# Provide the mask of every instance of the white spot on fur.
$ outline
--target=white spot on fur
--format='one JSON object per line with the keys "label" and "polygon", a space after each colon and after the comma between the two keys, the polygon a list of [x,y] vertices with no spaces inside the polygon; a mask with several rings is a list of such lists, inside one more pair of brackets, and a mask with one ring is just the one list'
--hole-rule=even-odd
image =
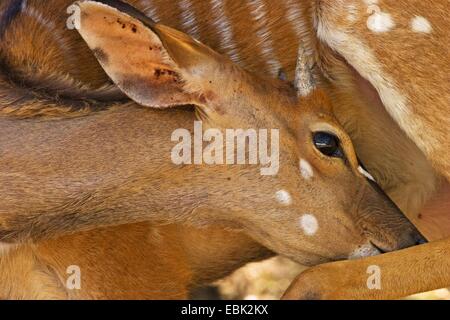
{"label": "white spot on fur", "polygon": [[319,225],[318,227],[318,222],[314,215],[310,214],[305,214],[300,217],[300,227],[301,227],[305,234],[310,236],[315,234],[317,232]]}
{"label": "white spot on fur", "polygon": [[368,18],[367,23],[367,27],[372,31],[378,33],[386,32],[391,30],[391,29],[395,27],[395,24],[390,14],[388,13],[382,12],[378,6],[369,6],[368,11],[368,13],[374,13]]}
{"label": "white spot on fur", "polygon": [[302,177],[308,180],[312,178],[314,174],[313,170],[311,166],[307,160],[301,159],[300,162],[300,170]]}
{"label": "white spot on fur", "polygon": [[365,5],[371,6],[369,5],[374,5],[378,4],[378,0],[365,0],[363,1],[367,4]]}
{"label": "white spot on fur", "polygon": [[379,255],[381,252],[371,244],[367,244],[358,248],[351,253],[348,258],[353,260],[372,256]]}
{"label": "white spot on fur", "polygon": [[35,8],[30,6],[27,6],[27,2],[23,2],[21,6],[21,8],[22,12],[30,17],[34,18],[40,24],[46,28],[55,29],[56,26],[54,22],[48,19],[40,12]]}
{"label": "white spot on fur", "polygon": [[292,202],[292,198],[290,194],[290,193],[285,190],[278,190],[275,195],[277,200],[282,204],[285,205],[290,205]]}
{"label": "white spot on fur", "polygon": [[363,168],[360,166],[359,165],[358,170],[362,175],[371,180],[375,182],[375,180],[372,175]]}
{"label": "white spot on fur", "polygon": [[410,26],[411,24],[411,28],[414,32],[423,33],[429,33],[432,31],[432,27],[430,22],[425,18],[422,16],[415,16],[411,21]]}

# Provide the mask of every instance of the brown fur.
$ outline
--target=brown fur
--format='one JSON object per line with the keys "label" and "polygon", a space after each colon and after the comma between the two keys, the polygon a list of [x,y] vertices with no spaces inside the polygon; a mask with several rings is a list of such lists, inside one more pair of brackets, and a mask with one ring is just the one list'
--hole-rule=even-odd
{"label": "brown fur", "polygon": [[[141,190],[143,181],[138,181],[126,182],[120,192],[108,189],[102,190],[102,194],[97,191],[91,193],[87,192],[81,197],[77,196],[68,202],[60,203],[61,196],[65,196],[66,191],[61,190],[56,194],[52,191],[45,189],[45,184],[33,180],[19,181],[23,178],[15,176],[14,180],[7,178],[3,185],[8,187],[13,180],[16,185],[17,181],[29,184],[29,190],[38,190],[32,186],[39,186],[38,194],[27,203],[20,203],[13,200],[13,206],[19,208],[38,208],[33,215],[25,215],[14,221],[13,220],[3,225],[10,226],[19,227],[27,232],[31,232],[32,237],[39,238],[48,236],[50,230],[58,234],[64,232],[91,228],[93,224],[98,225],[123,223],[122,216],[112,215],[118,212],[110,205],[116,201],[118,206],[122,209],[130,204],[130,209],[127,209],[127,218],[126,222],[138,221],[144,219],[144,215],[148,214],[147,207],[132,212],[131,208],[136,209],[133,200],[129,201],[130,194],[126,192],[126,188],[130,187],[132,191]],[[22,28],[29,28],[20,22],[20,16],[19,19],[14,19],[8,29],[10,33],[5,38],[13,39],[18,34],[22,35],[26,34],[20,44],[14,46],[12,51],[9,47],[3,47],[1,52],[10,70],[19,70],[18,75],[22,73],[29,76],[36,73],[32,72],[32,66],[38,66],[43,70],[57,70],[64,75],[68,74],[71,76],[69,88],[73,87],[80,92],[80,83],[93,89],[98,90],[109,83],[105,75],[94,61],[86,46],[82,45],[76,35],[72,34],[69,39],[68,45],[63,48],[60,46],[53,46],[59,50],[47,50],[36,48],[30,51],[30,46],[32,47],[36,44],[54,42],[65,37],[65,33],[60,39],[58,34],[51,34],[46,32],[26,33]],[[108,143],[114,143],[114,136],[119,137],[114,131],[116,129],[106,130],[107,124],[114,128],[114,123],[126,124],[123,119],[123,116],[131,113],[129,120],[130,125],[140,129],[135,133],[142,131],[142,127],[138,126],[139,121],[144,114],[133,106],[133,112],[128,111],[127,114],[123,113],[123,105],[118,105],[116,110],[114,108],[91,117],[103,117],[104,134],[93,140],[94,136],[87,132],[75,130],[75,127],[80,125],[89,127],[89,122],[101,118],[95,118],[86,120],[82,120],[78,123],[73,123],[73,131],[65,123],[63,127],[55,122],[49,125],[43,124],[33,124],[34,129],[45,143],[43,144],[37,141],[36,145],[42,145],[45,149],[39,152],[46,155],[45,145],[49,144],[48,138],[52,136],[50,144],[53,145],[64,144],[70,146],[71,136],[76,137],[82,141],[87,141],[91,140],[90,144],[86,144],[82,146],[74,144],[76,152],[85,149],[88,153],[94,145],[97,153],[102,154],[103,159],[97,159],[96,163],[95,170],[111,170],[110,167],[103,165],[110,159],[114,159],[118,154],[109,152],[107,147]],[[424,178],[418,177],[416,172],[424,172],[424,170],[416,170],[418,165],[427,168],[423,163],[427,164],[417,154],[420,154],[408,140],[403,138],[397,143],[392,145],[394,157],[399,156],[398,150],[402,150],[401,156],[406,153],[413,154],[412,158],[418,159],[415,163],[411,163],[408,168],[396,161],[387,163],[385,159],[376,157],[368,161],[364,161],[371,169],[376,167],[375,174],[379,179],[383,186],[392,183],[391,194],[395,194],[396,189],[405,187],[403,183],[398,183],[398,171],[394,169],[397,165],[402,168],[408,184],[416,185],[418,181],[422,182],[426,179],[430,180],[429,175],[424,175]],[[29,170],[26,176],[35,176],[43,167],[57,172],[59,167],[64,163],[64,174],[67,174],[78,179],[83,175],[83,165],[79,163],[68,171],[67,161],[71,156],[65,154],[64,157],[58,157],[51,159],[50,164],[43,162],[42,164],[38,162],[33,164],[34,169]],[[420,207],[424,200],[420,199],[417,204],[411,205],[409,200],[403,200],[408,198],[409,193],[404,192],[400,192],[396,198],[402,207],[410,209],[409,212],[416,213]],[[245,61],[240,61],[241,64],[247,65],[249,69],[257,69],[262,70],[258,64],[258,60],[253,53],[251,48],[244,46],[243,51],[248,63]],[[385,140],[381,139],[377,136],[378,139],[374,139],[374,144],[370,145],[368,150],[386,150],[386,141],[391,141],[390,137],[384,136]],[[279,48],[296,52],[296,44],[286,37],[281,37],[279,44]],[[292,54],[281,55],[286,63],[283,63],[287,71],[291,75],[295,66],[293,57],[296,53]],[[359,155],[360,150],[365,150],[364,138],[358,130],[354,130],[351,136],[360,137],[357,141],[362,141],[357,146]],[[262,237],[258,236],[259,240],[270,241],[266,245],[277,247],[282,244],[275,241],[276,235],[266,239],[269,234],[266,234]],[[27,103],[31,104],[32,99],[25,99],[26,103],[23,104],[23,115],[26,117],[31,117],[35,115],[36,111],[28,111]],[[298,119],[287,109],[275,107],[274,112],[285,113],[285,118],[294,120]],[[12,159],[18,164],[24,163],[29,164],[25,159],[18,161],[21,158],[20,153],[5,160],[5,165],[11,163]],[[19,234],[22,238],[25,234],[22,231],[9,229],[4,235],[15,239]],[[330,165],[319,165],[315,168],[322,174],[330,173]],[[164,219],[168,218],[167,214],[179,209],[171,205],[158,213],[164,213]],[[17,127],[10,127],[10,131],[6,131],[9,135],[3,138],[5,142],[11,139],[13,133],[17,131]],[[428,197],[429,188],[419,187],[419,191],[423,193],[423,198]],[[61,8],[67,5],[67,1],[55,2],[55,8]],[[55,208],[62,209],[63,215],[57,214],[58,215],[49,214],[50,210],[54,212]],[[103,192],[109,195],[108,201],[109,201],[107,208],[102,197]],[[39,2],[28,1],[28,5],[32,7],[39,8]],[[231,123],[238,123],[235,118],[229,118],[223,125],[228,125]],[[43,82],[44,89],[54,87],[54,83]],[[35,28],[40,31],[44,28],[42,24],[35,21]],[[191,203],[179,203],[179,205],[187,211]],[[312,103],[306,102],[302,105],[308,112]],[[370,121],[383,121],[387,118],[378,118],[375,113],[375,118],[371,118]],[[273,91],[277,86],[271,85],[262,85],[264,89],[271,88]],[[69,107],[57,109],[72,113],[73,109]],[[123,183],[126,181],[119,176],[114,183]],[[169,15],[173,14],[177,11],[172,11],[167,8],[164,12]],[[303,121],[314,121],[314,117],[309,117],[305,116]],[[217,41],[218,37],[213,37],[210,32],[211,37],[207,37],[212,42]],[[73,60],[67,58],[68,52],[77,58]],[[130,163],[124,159],[118,159],[114,167],[124,161]],[[347,121],[346,127],[356,124],[354,121]],[[149,203],[148,208],[154,211],[154,203]],[[4,119],[5,123],[12,124],[13,119]],[[44,110],[46,105],[45,100],[37,100],[44,102],[40,109]],[[284,231],[283,237],[286,237],[287,230],[284,227],[279,229]],[[95,215],[87,215],[82,218],[84,213],[95,212]],[[168,112],[167,120],[173,117],[173,113]],[[256,228],[252,225],[248,224],[244,228]],[[356,110],[361,105],[357,104],[352,104]],[[283,41],[290,41],[289,45],[283,45]],[[348,141],[346,148],[350,151],[351,147]],[[76,193],[77,189],[69,191],[70,194]],[[141,149],[143,140],[139,140],[139,146]],[[104,150],[98,150],[99,146],[105,146]],[[52,113],[42,112],[43,115],[51,115]],[[57,102],[65,106],[64,100]],[[177,22],[173,15],[170,19],[175,22]],[[371,131],[368,136],[376,137]],[[340,113],[335,111],[336,114],[345,115],[345,112]],[[65,21],[62,19],[57,22],[61,24]],[[84,157],[76,153],[77,158]],[[155,190],[146,190],[146,192],[155,192]],[[51,198],[42,195],[51,194]],[[36,79],[41,79],[38,72]],[[380,230],[377,235],[385,233]],[[61,16],[60,13],[55,13],[55,16]],[[25,65],[23,61],[31,61]],[[145,127],[145,121],[141,121],[143,126]],[[245,30],[245,28],[236,28],[239,30]],[[68,97],[75,97],[78,95],[75,94]],[[388,176],[382,176],[381,171]],[[13,142],[20,143],[20,139]],[[33,53],[37,52],[36,51],[41,53],[37,55]],[[346,123],[345,116],[342,122]],[[12,91],[11,87],[6,92]],[[140,165],[137,161],[136,168]],[[142,203],[137,198],[137,203]],[[366,129],[369,126],[361,126]],[[339,134],[345,137],[345,134],[341,133]],[[45,203],[39,202],[45,199]],[[263,227],[261,225],[255,227],[257,228]],[[51,230],[47,227],[52,225]],[[49,16],[53,17],[50,11]],[[283,12],[278,10],[273,12]],[[264,96],[264,101],[268,98]],[[14,126],[19,125],[14,122]],[[152,144],[151,148],[156,148]],[[34,146],[30,146],[32,151]],[[145,215],[145,219],[150,218]],[[378,221],[382,226],[382,221]],[[239,19],[238,15],[234,18]],[[12,214],[13,219],[16,215]],[[39,107],[30,109],[39,109]],[[21,193],[26,190],[20,190]],[[128,200],[122,203],[124,199]],[[30,229],[28,226],[34,226]],[[74,140],[73,143],[79,142]],[[221,47],[218,43],[217,47]],[[161,219],[156,216],[156,219]],[[35,41],[39,39],[42,41]],[[92,110],[88,108],[87,111]],[[94,133],[97,135],[98,131]],[[289,225],[285,223],[284,226]]]}
{"label": "brown fur", "polygon": [[[18,299],[180,299],[189,297],[189,291],[197,286],[219,279],[249,260],[255,260],[270,256],[270,252],[239,232],[225,231],[221,228],[196,228],[178,225],[162,226],[154,226],[148,223],[141,223],[96,230],[58,239],[45,241],[37,245],[22,246],[11,251],[0,259],[1,298]],[[67,290],[66,282],[71,274],[66,271],[70,265],[79,265],[81,272],[81,290]]]}
{"label": "brown fur", "polygon": [[[346,65],[339,61],[327,47],[320,47],[322,68],[332,81],[332,91],[334,106],[334,113],[351,137],[359,157],[378,182],[400,208],[411,218],[416,218],[425,203],[432,195],[438,180],[423,154],[400,129],[386,112],[374,107],[374,103],[361,94],[361,89]],[[222,53],[232,55],[231,47],[235,47],[239,57],[232,57],[236,63],[257,74],[264,76],[276,75],[280,71],[268,68],[267,55],[260,50],[268,36],[273,40],[276,57],[289,79],[293,79],[298,43],[298,31],[303,35],[302,41],[311,48],[318,47],[313,31],[312,11],[307,1],[263,1],[267,10],[266,24],[270,34],[265,38],[258,37],[251,41],[247,40],[249,34],[258,34],[258,23],[252,21],[250,8],[234,1],[225,1],[225,13],[230,21],[236,45],[221,41],[223,30],[213,21],[202,19],[210,13],[209,3],[202,1],[192,1],[192,9],[199,25],[193,30],[182,23],[178,1],[154,0],[149,8],[144,1],[134,0],[128,2],[145,11],[150,17],[183,31],[197,31],[200,40]],[[52,0],[53,5],[50,10],[42,2],[29,0],[26,9],[9,22],[5,35],[3,59],[15,73],[24,75],[28,80],[36,78],[33,82],[45,88],[55,88],[55,82],[67,83],[66,90],[73,90],[69,98],[80,97],[79,87],[98,90],[109,84],[109,80],[85,44],[81,42],[77,31],[67,31],[65,24],[68,17],[65,13],[67,7],[72,4],[72,0]],[[76,99],[74,108],[72,98],[69,104],[52,101],[43,104],[31,102],[27,99],[21,104],[23,93],[18,92],[7,100],[13,102],[0,107],[5,112],[25,117],[43,114],[56,117],[86,115],[94,105]],[[294,10],[299,17],[295,23],[288,18],[288,10]],[[20,6],[21,1],[7,0],[1,6]],[[43,24],[35,18],[35,11],[51,23]],[[18,37],[22,40],[11,48],[10,43]],[[44,80],[50,78],[57,79],[47,84]],[[39,44],[46,44],[46,48],[41,48]],[[36,74],[36,70],[41,71],[43,75]]]}

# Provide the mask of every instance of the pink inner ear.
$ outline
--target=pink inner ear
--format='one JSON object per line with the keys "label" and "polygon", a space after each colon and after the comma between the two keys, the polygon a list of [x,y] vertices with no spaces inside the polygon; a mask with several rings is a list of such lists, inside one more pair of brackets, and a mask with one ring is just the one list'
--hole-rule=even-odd
{"label": "pink inner ear", "polygon": [[157,67],[149,70],[149,76],[144,76],[137,74],[125,74],[117,75],[117,84],[121,90],[127,94],[132,99],[141,105],[158,108],[162,108],[179,105],[191,104],[192,100],[189,94],[186,93],[182,90],[183,84],[178,75],[172,71]]}
{"label": "pink inner ear", "polygon": [[158,36],[148,27],[143,25],[140,21],[130,17],[108,6],[91,2],[80,3],[82,21],[79,31],[82,36],[94,53],[107,74],[129,97],[140,104],[151,107],[165,107],[192,103],[190,95],[184,91],[184,84],[174,62],[172,61]]}

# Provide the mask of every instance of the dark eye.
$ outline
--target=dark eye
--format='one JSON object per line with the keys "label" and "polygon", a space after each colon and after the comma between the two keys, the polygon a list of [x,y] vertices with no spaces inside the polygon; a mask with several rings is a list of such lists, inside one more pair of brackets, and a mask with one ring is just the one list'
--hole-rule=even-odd
{"label": "dark eye", "polygon": [[316,132],[313,136],[313,141],[316,148],[323,154],[329,157],[344,158],[344,154],[341,148],[339,139],[334,135],[329,133],[323,132]]}

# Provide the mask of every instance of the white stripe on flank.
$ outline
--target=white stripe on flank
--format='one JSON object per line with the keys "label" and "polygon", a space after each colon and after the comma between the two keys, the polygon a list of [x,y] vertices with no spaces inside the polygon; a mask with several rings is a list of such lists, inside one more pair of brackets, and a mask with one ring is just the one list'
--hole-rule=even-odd
{"label": "white stripe on flank", "polygon": [[55,27],[56,27],[54,22],[46,18],[41,12],[37,11],[34,7],[28,6],[28,5],[27,1],[24,1],[21,6],[21,8],[22,12],[30,17],[34,18],[37,21],[42,25],[50,29],[55,29]]}
{"label": "white stripe on flank", "polygon": [[72,54],[68,54],[67,50],[70,46],[65,39],[66,39],[61,31],[57,26],[55,22],[47,18],[43,13],[39,11],[34,7],[28,4],[26,0],[22,2],[21,8],[22,14],[26,15],[31,18],[38,22],[42,27],[47,29],[52,36],[52,40],[56,41],[61,50],[61,51],[69,61],[74,59],[74,57]]}
{"label": "white stripe on flank", "polygon": [[265,19],[267,14],[266,9],[264,3],[260,0],[247,0],[250,7],[252,16],[257,24],[257,29],[256,34],[260,40],[259,42],[261,47],[263,57],[270,69],[270,73],[275,76],[276,76],[281,68],[281,63],[277,59],[276,55],[274,51],[274,46],[273,41],[270,34],[270,30],[267,28],[267,24]]}
{"label": "white stripe on flank", "polygon": [[144,7],[143,11],[145,14],[156,22],[160,22],[160,19],[158,14],[156,10],[157,10],[152,0],[141,0],[143,3],[145,7]]}
{"label": "white stripe on flank", "polygon": [[304,46],[306,51],[307,55],[312,55],[313,53],[311,47],[312,47],[311,43],[310,32],[307,24],[308,18],[304,16],[298,2],[295,2],[291,0],[286,0],[284,1],[286,8],[286,17],[292,25],[298,41],[302,40]]}
{"label": "white stripe on flank", "polygon": [[241,61],[240,56],[233,38],[233,32],[231,24],[228,18],[227,18],[224,5],[223,0],[211,0],[211,4],[212,6],[211,11],[213,23],[216,25],[218,32],[221,38],[221,48],[233,61],[237,63]]}
{"label": "white stripe on flank", "polygon": [[181,13],[182,25],[191,36],[197,39],[201,38],[200,37],[199,31],[198,24],[195,14],[192,8],[192,4],[191,0],[180,0],[178,4],[182,12]]}

